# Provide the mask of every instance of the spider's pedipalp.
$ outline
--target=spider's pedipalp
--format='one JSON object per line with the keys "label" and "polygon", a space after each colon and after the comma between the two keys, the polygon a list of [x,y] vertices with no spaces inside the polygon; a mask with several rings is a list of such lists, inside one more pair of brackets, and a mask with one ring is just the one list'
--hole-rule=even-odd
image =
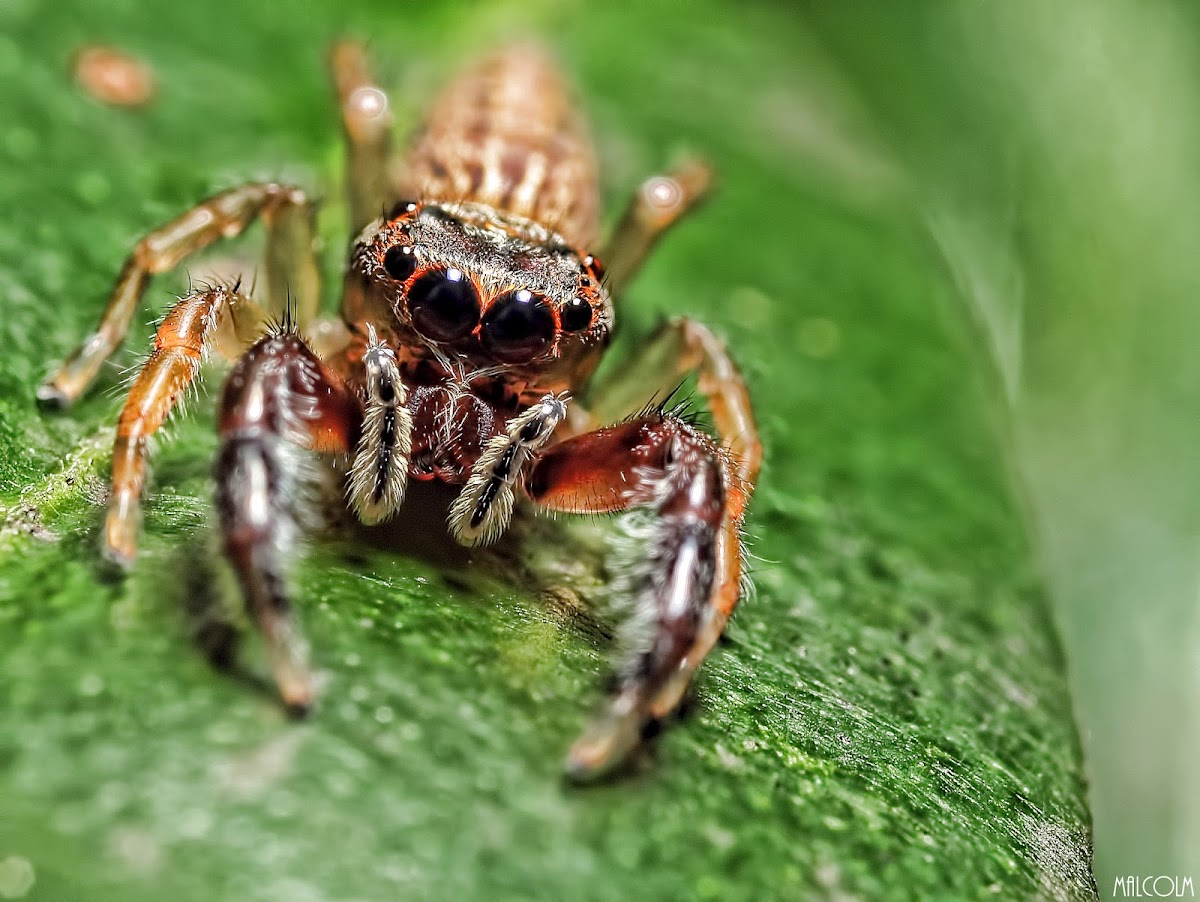
{"label": "spider's pedipalp", "polygon": [[407,406],[408,396],[401,378],[394,351],[378,338],[373,327],[368,326],[368,341],[363,360],[366,377],[363,427],[352,465],[348,485],[348,497],[359,519],[366,524],[374,524],[392,517],[403,501],[411,452],[412,416]]}
{"label": "spider's pedipalp", "polygon": [[451,507],[449,520],[452,532],[457,540],[466,545],[477,546],[489,544],[502,534],[511,517],[515,499],[514,487],[526,462],[548,441],[565,417],[569,398],[565,393],[560,395],[548,394],[537,403],[509,422],[504,433],[493,437],[476,464],[464,488]]}

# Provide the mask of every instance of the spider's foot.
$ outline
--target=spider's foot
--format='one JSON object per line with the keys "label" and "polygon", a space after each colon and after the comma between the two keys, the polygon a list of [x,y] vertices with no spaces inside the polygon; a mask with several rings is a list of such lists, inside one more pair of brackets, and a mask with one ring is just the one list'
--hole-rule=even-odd
{"label": "spider's foot", "polygon": [[650,700],[647,709],[651,719],[664,719],[679,709],[691,684],[694,668],[686,665],[675,672],[665,683],[662,687]]}
{"label": "spider's foot", "polygon": [[275,670],[275,676],[281,699],[288,714],[297,719],[307,716],[312,710],[315,700],[314,684],[311,672],[305,667],[301,668],[291,665],[282,668],[277,664]]}
{"label": "spider's foot", "polygon": [[77,401],[94,379],[106,354],[102,352],[103,339],[94,332],[62,363],[41,382],[36,390],[36,398],[43,407],[64,409],[69,407]]}
{"label": "spider's foot", "polygon": [[109,562],[117,567],[121,571],[127,571],[131,569],[136,555],[136,548],[132,546],[125,546],[119,547],[106,543],[103,552],[104,558]]}
{"label": "spider's foot", "polygon": [[73,399],[57,386],[56,387],[52,378],[41,383],[36,390],[36,399],[42,407],[53,409],[64,409],[70,406]]}
{"label": "spider's foot", "polygon": [[597,717],[572,745],[564,765],[565,774],[572,782],[589,783],[603,778],[628,761],[630,757],[641,745],[642,733],[648,719],[643,707],[626,693],[614,698],[604,713]]}
{"label": "spider's foot", "polygon": [[104,526],[104,555],[108,560],[122,569],[127,570],[131,567],[136,556],[140,519],[137,498],[130,492],[118,493],[114,491],[114,495],[110,503]]}

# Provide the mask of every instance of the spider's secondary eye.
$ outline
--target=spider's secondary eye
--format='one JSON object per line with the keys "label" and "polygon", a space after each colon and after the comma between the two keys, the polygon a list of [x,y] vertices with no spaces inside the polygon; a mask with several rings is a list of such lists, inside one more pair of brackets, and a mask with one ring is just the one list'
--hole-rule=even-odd
{"label": "spider's secondary eye", "polygon": [[605,268],[600,259],[592,255],[588,255],[582,261],[585,268],[588,273],[595,281],[599,282],[603,281],[605,274]]}
{"label": "spider's secondary eye", "polygon": [[386,214],[386,219],[393,220],[416,211],[418,206],[415,201],[407,200],[398,200]]}
{"label": "spider's secondary eye", "polygon": [[412,275],[416,268],[417,263],[413,247],[397,245],[388,249],[383,258],[383,267],[390,277],[398,281],[405,281]]}
{"label": "spider's secondary eye", "polygon": [[486,349],[500,361],[510,363],[526,362],[542,354],[551,346],[555,333],[555,323],[553,313],[543,297],[523,289],[502,295],[490,307],[483,321],[482,340]]}
{"label": "spider's secondary eye", "polygon": [[478,296],[471,282],[461,270],[452,268],[445,270],[435,270],[422,275],[411,287],[407,296],[407,305],[414,328],[424,337],[439,341],[449,341],[461,338],[471,333],[479,322],[480,304]]}
{"label": "spider's secondary eye", "polygon": [[587,329],[592,324],[592,307],[585,299],[578,297],[574,297],[565,304],[560,311],[560,320],[563,329],[569,332],[579,332]]}

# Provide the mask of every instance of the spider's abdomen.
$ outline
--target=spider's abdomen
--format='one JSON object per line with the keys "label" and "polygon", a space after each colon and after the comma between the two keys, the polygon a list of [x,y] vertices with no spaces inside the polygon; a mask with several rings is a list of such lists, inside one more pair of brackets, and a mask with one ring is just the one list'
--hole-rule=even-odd
{"label": "spider's abdomen", "polygon": [[535,47],[520,45],[495,54],[457,78],[437,98],[426,121],[413,140],[402,170],[401,195],[411,199],[447,202],[469,201],[532,220],[558,233],[577,247],[587,247],[596,234],[598,210],[598,192],[596,167],[588,134],[561,76],[551,60]]}

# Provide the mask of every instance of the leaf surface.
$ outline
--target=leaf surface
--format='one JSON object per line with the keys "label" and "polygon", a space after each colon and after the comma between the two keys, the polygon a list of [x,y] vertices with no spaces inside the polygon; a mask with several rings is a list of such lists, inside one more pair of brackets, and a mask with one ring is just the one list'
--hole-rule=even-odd
{"label": "leaf surface", "polygon": [[[138,4],[25,3],[0,10],[0,65],[11,107],[0,133],[0,339],[0,500],[7,506],[0,561],[0,890],[33,867],[31,898],[185,899],[958,897],[1092,898],[1090,822],[1063,661],[1008,476],[1002,398],[987,355],[963,323],[951,279],[904,212],[905,179],[832,64],[785,8],[688,3],[686,14],[558,4],[407,7],[325,3],[292,15],[265,3],[178,4],[149,16]],[[496,554],[452,554],[430,539],[444,525],[415,506],[389,534],[338,531],[315,542],[297,572],[297,600],[326,680],[321,710],[306,724],[290,724],[261,685],[213,673],[189,639],[188,609],[229,582],[210,556],[211,403],[220,372],[156,458],[141,557],[124,580],[100,563],[98,537],[120,372],[147,345],[142,327],[90,397],[66,414],[42,415],[33,403],[36,381],[94,322],[122,258],[139,234],[211,191],[256,176],[293,178],[326,196],[327,282],[335,286],[343,237],[338,131],[321,60],[333,36],[368,34],[401,120],[410,120],[453,66],[500,35],[534,30],[551,42],[580,86],[601,146],[610,209],[675,150],[702,151],[720,171],[720,194],[664,243],[621,311],[631,335],[663,313],[692,313],[720,329],[745,367],[768,453],[749,521],[757,586],[702,674],[690,715],[655,742],[651,758],[631,779],[579,792],[561,783],[560,758],[601,697],[612,633],[601,553],[619,523],[526,522]],[[91,41],[114,42],[151,63],[159,79],[159,99],[143,111],[114,111],[84,97],[66,76],[71,49]],[[151,319],[186,282],[179,274],[154,282]],[[219,252],[254,259],[254,236]]]}

